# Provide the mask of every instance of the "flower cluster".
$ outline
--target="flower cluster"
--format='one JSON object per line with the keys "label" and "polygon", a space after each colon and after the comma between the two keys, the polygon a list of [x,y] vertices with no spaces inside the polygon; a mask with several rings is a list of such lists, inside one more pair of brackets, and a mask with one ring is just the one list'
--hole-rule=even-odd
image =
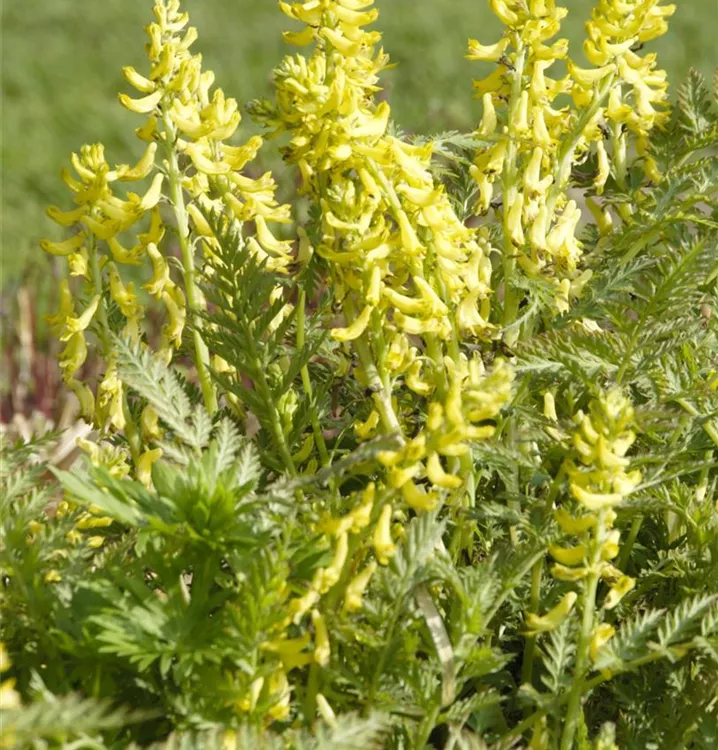
{"label": "flower cluster", "polygon": [[[131,67],[124,68],[124,77],[142,96],[136,99],[121,93],[120,102],[130,111],[148,116],[146,121],[135,133],[147,146],[137,165],[109,166],[102,145],[85,146],[70,159],[76,175],[62,174],[78,208],[65,212],[52,206],[47,212],[56,223],[77,229],[70,238],[61,242],[42,241],[46,252],[68,257],[70,275],[83,278],[83,308],[78,313],[69,282],[62,281],[60,310],[49,319],[55,333],[67,343],[60,359],[65,381],[80,399],[83,415],[104,430],[122,431],[128,419],[122,381],[118,378],[111,352],[110,333],[118,332],[136,341],[147,341],[143,323],[145,304],[155,298],[166,314],[158,349],[167,361],[182,344],[187,314],[195,318],[191,349],[208,411],[216,409],[216,397],[208,373],[209,356],[201,336],[201,321],[198,316],[204,305],[197,283],[197,264],[212,259],[213,233],[205,217],[212,211],[223,211],[241,230],[246,226],[256,230],[244,238],[253,252],[273,270],[284,271],[290,259],[291,243],[277,239],[269,225],[289,222],[289,206],[279,206],[274,196],[276,184],[268,173],[255,180],[242,174],[263,143],[258,136],[237,147],[227,143],[241,123],[237,103],[213,86],[214,73],[202,70],[202,57],[190,51],[198,35],[175,0],[157,0],[154,9],[156,20],[147,27],[149,70],[146,77]],[[88,355],[87,330],[94,331],[106,369],[96,391],[76,377]],[[144,194],[117,194],[120,183],[152,180]],[[168,226],[176,236],[181,258],[172,258],[174,249],[165,237]],[[145,268],[149,277],[139,290],[132,279],[140,278]]]}
{"label": "flower cluster", "polygon": [[[577,428],[573,436],[574,457],[566,460],[564,470],[568,478],[574,509],[570,511],[562,506],[555,511],[555,519],[562,533],[571,539],[571,545],[554,544],[549,546],[549,553],[555,562],[551,567],[551,574],[558,580],[581,584],[585,594],[590,590],[595,598],[597,580],[603,580],[610,586],[603,602],[604,610],[612,610],[635,585],[634,579],[620,571],[612,562],[620,552],[620,531],[612,527],[617,516],[615,510],[640,482],[642,476],[638,470],[629,470],[630,461],[625,455],[637,437],[633,429],[633,407],[618,388],[591,402],[589,414],[579,412],[575,417]],[[527,616],[527,624],[535,631],[554,629],[571,608],[564,607],[565,611],[541,618],[531,615]],[[610,625],[600,625],[591,632],[593,653],[614,633]],[[571,591],[567,596],[572,606],[578,597]]]}
{"label": "flower cluster", "polygon": [[[567,194],[573,168],[595,153],[596,167],[594,186],[599,195],[612,172],[620,184],[626,175],[627,128],[638,136],[636,144],[650,178],[658,179],[654,165],[647,153],[647,132],[665,118],[666,73],[655,69],[655,54],[641,58],[634,49],[666,31],[665,17],[673,13],[674,6],[660,7],[655,0],[620,2],[601,0],[588,23],[584,52],[594,68],[581,68],[568,58],[568,40],[561,38],[553,41],[568,10],[557,6],[554,0],[492,0],[491,8],[507,28],[499,42],[487,46],[471,39],[467,58],[497,64],[491,75],[473,84],[484,108],[477,136],[488,144],[477,152],[472,172],[478,187],[477,213],[487,213],[500,185],[504,248],[504,324],[513,323],[520,302],[510,284],[516,262],[528,276],[544,275],[556,284],[556,309],[566,311],[571,297],[579,295],[587,276],[578,271],[582,247],[576,235],[582,213],[576,201]],[[563,60],[569,73],[559,78],[551,78],[547,71]],[[598,212],[602,231],[610,230],[610,217]],[[560,106],[561,96],[570,95],[574,106]],[[611,136],[612,142],[607,150],[606,138]]]}
{"label": "flower cluster", "polygon": [[416,437],[385,458],[393,485],[415,509],[435,506],[436,496],[413,483],[426,477],[435,488],[453,489],[463,483],[442,465],[442,457],[455,457],[467,452],[465,441],[488,435],[490,429],[475,423],[496,415],[507,394],[511,376],[507,367],[499,368],[496,377],[503,382],[494,395],[494,408],[485,411],[472,403],[472,389],[479,388],[479,360],[470,363],[460,350],[459,340],[491,337],[491,247],[486,236],[466,227],[456,215],[442,185],[435,182],[429,170],[433,144],[409,144],[389,134],[390,105],[374,101],[378,74],[388,63],[386,55],[373,49],[381,35],[365,28],[377,18],[377,11],[353,0],[280,4],[286,15],[305,24],[303,31],[284,34],[289,44],[316,44],[311,56],[288,56],[275,71],[276,102],[256,102],[253,113],[277,134],[286,132],[291,137],[283,152],[286,160],[297,165],[303,178],[303,189],[321,209],[316,247],[338,299],[342,300],[345,326],[332,329],[333,339],[353,348],[359,358],[354,374],[374,395],[374,409],[355,428],[360,440],[378,431],[403,433],[407,426],[393,403],[394,387],[401,379],[411,393],[428,401],[428,418]]}

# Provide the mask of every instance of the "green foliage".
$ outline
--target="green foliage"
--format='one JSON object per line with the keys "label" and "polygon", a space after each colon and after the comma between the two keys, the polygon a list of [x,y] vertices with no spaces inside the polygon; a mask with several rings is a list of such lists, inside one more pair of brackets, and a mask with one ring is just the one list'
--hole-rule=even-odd
{"label": "green foliage", "polygon": [[[435,509],[418,512],[379,478],[403,437],[390,432],[361,443],[354,425],[368,417],[378,391],[349,376],[351,353],[325,334],[332,325],[336,290],[324,287],[322,258],[303,258],[292,274],[273,273],[250,251],[238,223],[210,210],[205,216],[216,241],[201,284],[208,305],[201,321],[221,408],[210,416],[180,355],[171,368],[149,350],[120,338],[112,340],[113,361],[127,390],[124,409],[152,438],[128,430],[91,442],[86,458],[68,472],[46,466],[45,450],[54,438],[2,447],[0,522],[3,634],[11,664],[3,664],[2,747],[61,748],[301,748],[307,750],[558,747],[570,716],[578,717],[569,748],[712,748],[718,735],[718,403],[716,298],[718,229],[718,113],[714,96],[694,71],[680,90],[674,116],[654,141],[652,153],[665,177],[659,184],[646,183],[638,166],[623,185],[609,181],[600,201],[622,219],[609,235],[587,226],[582,237],[585,264],[593,272],[577,302],[557,318],[548,309],[553,293],[541,279],[520,279],[525,298],[510,347],[492,339],[465,347],[490,366],[499,352],[515,366],[516,381],[507,407],[490,422],[495,430],[452,466],[471,487],[471,497],[447,492]],[[614,566],[574,611],[576,578],[548,567],[568,535],[554,513],[576,505],[575,463],[588,452],[576,428],[614,386],[634,403],[638,434],[625,461],[642,473],[633,492],[612,492],[618,549],[597,558]],[[437,138],[435,173],[441,176],[462,220],[470,214],[473,197],[468,171],[475,138],[451,132]],[[139,466],[151,441],[153,461],[145,474],[129,475],[125,454]],[[409,428],[425,403],[401,391]],[[633,584],[609,606],[609,595],[624,577]],[[148,405],[158,420],[153,430],[143,425]],[[307,232],[317,242],[318,218],[310,215]],[[596,197],[586,176],[582,199]],[[607,528],[607,505],[595,517]],[[501,230],[487,218],[488,235]]]}

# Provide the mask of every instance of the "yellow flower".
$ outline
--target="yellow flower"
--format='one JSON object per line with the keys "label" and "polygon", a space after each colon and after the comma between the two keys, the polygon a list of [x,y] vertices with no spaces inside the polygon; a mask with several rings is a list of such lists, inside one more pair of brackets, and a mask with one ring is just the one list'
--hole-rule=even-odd
{"label": "yellow flower", "polygon": [[373,538],[374,549],[377,560],[381,565],[387,565],[390,559],[396,553],[396,547],[392,540],[390,527],[392,514],[392,505],[388,503],[382,507]]}
{"label": "yellow flower", "polygon": [[315,631],[314,661],[322,667],[326,667],[329,663],[331,652],[329,637],[324,618],[316,609],[312,611],[312,621]]}
{"label": "yellow flower", "polygon": [[364,569],[353,578],[346,587],[344,599],[344,609],[348,612],[352,612],[359,611],[363,605],[363,595],[377,567],[376,561],[372,561],[366,565]]}
{"label": "yellow flower", "polygon": [[611,588],[605,598],[603,605],[605,609],[610,610],[616,607],[625,596],[634,588],[636,583],[634,579],[626,575],[622,575]]}
{"label": "yellow flower", "polygon": [[590,645],[590,651],[591,659],[595,662],[601,649],[615,634],[615,628],[609,624],[605,623],[601,623],[595,630],[592,637]]}
{"label": "yellow flower", "polygon": [[161,457],[163,452],[161,448],[155,448],[144,451],[140,456],[137,462],[136,471],[138,481],[147,487],[151,487],[151,473],[152,465]]}
{"label": "yellow flower", "polygon": [[569,592],[563,596],[559,603],[552,609],[544,615],[540,616],[532,613],[526,613],[525,620],[528,632],[532,633],[547,632],[553,630],[560,625],[571,612],[578,598],[576,592]]}

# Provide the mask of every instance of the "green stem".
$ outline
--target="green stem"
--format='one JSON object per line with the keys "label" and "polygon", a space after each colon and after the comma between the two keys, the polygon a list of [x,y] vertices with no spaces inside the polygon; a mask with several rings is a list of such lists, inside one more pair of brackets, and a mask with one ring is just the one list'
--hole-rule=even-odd
{"label": "green stem", "polygon": [[[531,584],[529,612],[538,613],[540,602],[540,594],[544,560],[543,557],[534,563],[531,572]],[[528,636],[525,644],[522,668],[522,683],[531,685],[533,678],[533,664],[535,656],[536,646],[536,635]]]}
{"label": "green stem", "polygon": [[620,570],[625,571],[630,558],[631,552],[641,527],[643,520],[643,515],[638,515],[633,521],[628,535],[621,548],[621,552],[617,562],[617,566]]}
{"label": "green stem", "polygon": [[[516,746],[514,738],[518,737],[531,727],[546,714],[554,713],[570,699],[571,693],[563,693],[548,705],[538,710],[520,722],[502,736],[498,744],[494,746],[495,750],[507,750]],[[587,693],[607,681],[620,674],[632,671],[645,665],[659,660],[666,657],[666,651],[653,651],[643,656],[626,663],[615,670],[607,671],[603,674],[598,675],[583,683],[583,692]],[[677,645],[673,647],[678,653],[685,648],[690,648],[691,643]]]}
{"label": "green stem", "polygon": [[[111,355],[110,329],[105,306],[105,301],[102,291],[102,277],[94,237],[90,245],[89,254],[93,288],[96,295],[100,295],[100,302],[98,306],[98,316],[100,323],[100,338],[102,345],[102,355],[106,362]],[[142,441],[138,430],[134,422],[130,411],[126,393],[123,388],[122,401],[123,415],[125,419],[124,433],[127,440],[133,462],[136,466],[142,450]]]}
{"label": "green stem", "polygon": [[[315,440],[319,454],[322,466],[327,466],[330,461],[320,424],[313,396],[313,392],[307,364],[301,368],[300,374],[303,386],[306,394],[310,401],[310,420]],[[299,297],[297,309],[297,323],[296,340],[297,350],[301,353],[305,343],[306,290],[302,289],[299,293]]]}
{"label": "green stem", "polygon": [[174,145],[176,134],[175,126],[167,114],[162,117],[165,128],[164,146],[167,162],[168,178],[171,200],[177,226],[177,234],[182,258],[183,276],[188,308],[193,326],[192,336],[194,349],[194,361],[206,409],[210,415],[214,414],[218,407],[216,395],[209,370],[209,352],[201,334],[202,321],[200,316],[201,306],[197,284],[193,250],[189,237],[189,223],[185,205],[182,184],[182,177]]}
{"label": "green stem", "polygon": [[[529,611],[535,613],[539,613],[540,597],[540,592],[544,562],[544,555],[534,563],[532,570],[532,578]],[[522,681],[527,684],[531,684],[533,679],[533,666],[536,650],[536,635],[529,635],[526,641],[522,667]],[[546,512],[550,512],[560,489],[565,473],[565,464],[563,464],[552,482],[545,503]]]}
{"label": "green stem", "polygon": [[585,678],[589,668],[589,650],[594,627],[597,587],[600,579],[599,569],[605,533],[605,512],[600,510],[598,518],[589,561],[590,572],[584,582],[583,591],[582,622],[577,647],[572,686],[569,695],[567,711],[561,742],[560,750],[573,750],[575,734],[578,727],[582,696],[585,691]]}
{"label": "green stem", "polygon": [[551,215],[558,199],[565,191],[569,183],[574,154],[586,128],[603,105],[610,92],[615,80],[615,73],[611,73],[605,79],[593,99],[590,105],[579,118],[569,138],[563,141],[562,145],[557,155],[556,166],[554,174],[554,182],[549,191],[547,206],[550,215]]}
{"label": "green stem", "polygon": [[[515,249],[511,240],[508,221],[511,206],[516,198],[517,190],[516,160],[518,153],[517,145],[513,137],[509,135],[502,173],[503,217],[503,311],[502,322],[504,329],[511,325],[517,317],[520,301],[512,287],[512,280],[516,266]],[[523,75],[526,53],[520,41],[517,45],[511,91],[508,105],[509,119],[509,127],[520,100],[523,82]],[[505,339],[509,346],[516,342],[519,333],[513,329],[505,332]]]}

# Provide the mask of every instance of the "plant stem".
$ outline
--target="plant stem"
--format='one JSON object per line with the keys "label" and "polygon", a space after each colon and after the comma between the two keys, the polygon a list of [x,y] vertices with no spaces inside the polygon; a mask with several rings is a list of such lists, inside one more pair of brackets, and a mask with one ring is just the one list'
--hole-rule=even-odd
{"label": "plant stem", "polygon": [[575,734],[577,730],[582,697],[585,689],[585,678],[589,665],[589,649],[594,627],[597,588],[600,576],[599,569],[601,558],[601,553],[605,535],[605,511],[599,511],[589,562],[590,572],[584,582],[583,589],[582,622],[577,646],[572,687],[569,695],[567,711],[561,742],[560,750],[573,750]]}
{"label": "plant stem", "polygon": [[627,563],[628,563],[632,549],[643,522],[643,515],[638,515],[633,521],[628,535],[621,548],[621,552],[616,566],[621,570],[625,572]]}
{"label": "plant stem", "polygon": [[[322,466],[327,466],[330,462],[313,397],[313,392],[307,364],[301,368],[300,374],[304,390],[311,403],[310,406],[310,419],[315,440],[319,454]],[[296,342],[297,350],[301,353],[305,343],[306,289],[301,289],[299,293],[299,297],[297,309],[297,321]]]}
{"label": "plant stem", "polygon": [[[531,571],[531,584],[529,612],[538,613],[540,602],[540,595],[544,557],[535,562]],[[525,644],[522,668],[522,683],[531,685],[533,677],[533,664],[535,655],[536,643],[536,635],[528,636]]]}
{"label": "plant stem", "polygon": [[[505,330],[516,318],[519,306],[519,297],[515,295],[511,285],[516,264],[515,249],[511,240],[508,221],[511,206],[517,197],[516,172],[517,145],[513,137],[509,134],[502,174],[503,214],[503,310],[502,323]],[[526,53],[520,41],[517,46],[513,77],[508,107],[509,127],[521,96],[523,80],[523,72]],[[512,330],[505,332],[506,343],[510,346],[518,339],[518,331]]]}
{"label": "plant stem", "polygon": [[164,113],[163,120],[165,135],[163,142],[166,156],[170,196],[177,226],[177,234],[182,258],[183,274],[187,303],[193,327],[192,334],[194,349],[194,361],[206,409],[211,416],[217,409],[217,399],[209,370],[209,353],[206,345],[201,336],[201,305],[196,280],[196,274],[193,249],[189,239],[189,224],[184,199],[181,174],[174,145],[177,130],[168,115]]}

